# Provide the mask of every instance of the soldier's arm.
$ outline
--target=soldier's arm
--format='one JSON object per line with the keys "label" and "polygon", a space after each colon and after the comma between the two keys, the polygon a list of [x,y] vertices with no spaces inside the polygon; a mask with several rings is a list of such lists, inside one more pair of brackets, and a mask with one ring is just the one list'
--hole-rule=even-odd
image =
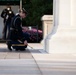
{"label": "soldier's arm", "polygon": [[4,18],[5,18],[6,14],[5,11],[7,10],[4,9],[1,14],[1,17]]}
{"label": "soldier's arm", "polygon": [[3,16],[4,10],[3,10],[1,14],[1,17],[4,18]]}
{"label": "soldier's arm", "polygon": [[21,22],[20,18],[16,19],[15,23],[15,27],[18,31],[22,31]]}
{"label": "soldier's arm", "polygon": [[22,21],[19,19],[17,19],[16,22],[16,29],[18,29],[19,37],[18,41],[23,42],[27,40],[23,34],[21,24]]}

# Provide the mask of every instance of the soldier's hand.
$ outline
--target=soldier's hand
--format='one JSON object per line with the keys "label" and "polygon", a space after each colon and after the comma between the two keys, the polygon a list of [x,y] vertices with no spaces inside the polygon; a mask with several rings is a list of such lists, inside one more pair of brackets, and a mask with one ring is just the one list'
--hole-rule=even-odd
{"label": "soldier's hand", "polygon": [[28,45],[27,40],[25,40],[24,43],[24,45]]}

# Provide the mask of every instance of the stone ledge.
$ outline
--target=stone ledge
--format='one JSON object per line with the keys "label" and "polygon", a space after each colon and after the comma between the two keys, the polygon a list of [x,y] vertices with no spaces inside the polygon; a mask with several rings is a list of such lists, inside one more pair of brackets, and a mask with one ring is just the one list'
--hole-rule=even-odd
{"label": "stone ledge", "polygon": [[45,20],[43,21],[47,20],[45,21],[53,20],[53,15],[44,15],[41,19],[42,21]]}

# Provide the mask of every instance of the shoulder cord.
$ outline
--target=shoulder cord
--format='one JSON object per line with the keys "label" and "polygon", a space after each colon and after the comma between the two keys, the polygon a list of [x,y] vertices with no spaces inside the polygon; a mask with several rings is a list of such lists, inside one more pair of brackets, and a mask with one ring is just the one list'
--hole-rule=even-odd
{"label": "shoulder cord", "polygon": [[16,17],[13,23],[14,28],[15,27],[15,23],[18,18],[19,18],[21,17]]}

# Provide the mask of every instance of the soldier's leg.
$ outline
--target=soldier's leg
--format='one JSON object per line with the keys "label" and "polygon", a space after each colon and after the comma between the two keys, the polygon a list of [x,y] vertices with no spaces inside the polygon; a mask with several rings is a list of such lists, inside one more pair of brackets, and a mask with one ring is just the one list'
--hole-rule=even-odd
{"label": "soldier's leg", "polygon": [[23,36],[26,38],[27,42],[29,41],[30,37],[30,35],[26,32],[27,33],[23,33]]}
{"label": "soldier's leg", "polygon": [[6,37],[7,27],[6,23],[4,23],[4,27],[2,33],[3,34],[2,39],[6,40]]}
{"label": "soldier's leg", "polygon": [[7,32],[7,40],[11,39],[9,38],[10,36],[10,23],[11,25],[10,21],[8,25],[7,23],[8,34]]}
{"label": "soldier's leg", "polygon": [[6,41],[7,47],[10,51],[12,51],[11,47],[12,45],[10,40],[8,40]]}
{"label": "soldier's leg", "polygon": [[12,41],[11,44],[12,42],[12,46],[17,52],[19,50],[24,51],[27,46],[26,46],[22,43],[21,43],[18,41]]}
{"label": "soldier's leg", "polygon": [[5,23],[4,30],[4,38],[6,41],[7,31],[7,23]]}

